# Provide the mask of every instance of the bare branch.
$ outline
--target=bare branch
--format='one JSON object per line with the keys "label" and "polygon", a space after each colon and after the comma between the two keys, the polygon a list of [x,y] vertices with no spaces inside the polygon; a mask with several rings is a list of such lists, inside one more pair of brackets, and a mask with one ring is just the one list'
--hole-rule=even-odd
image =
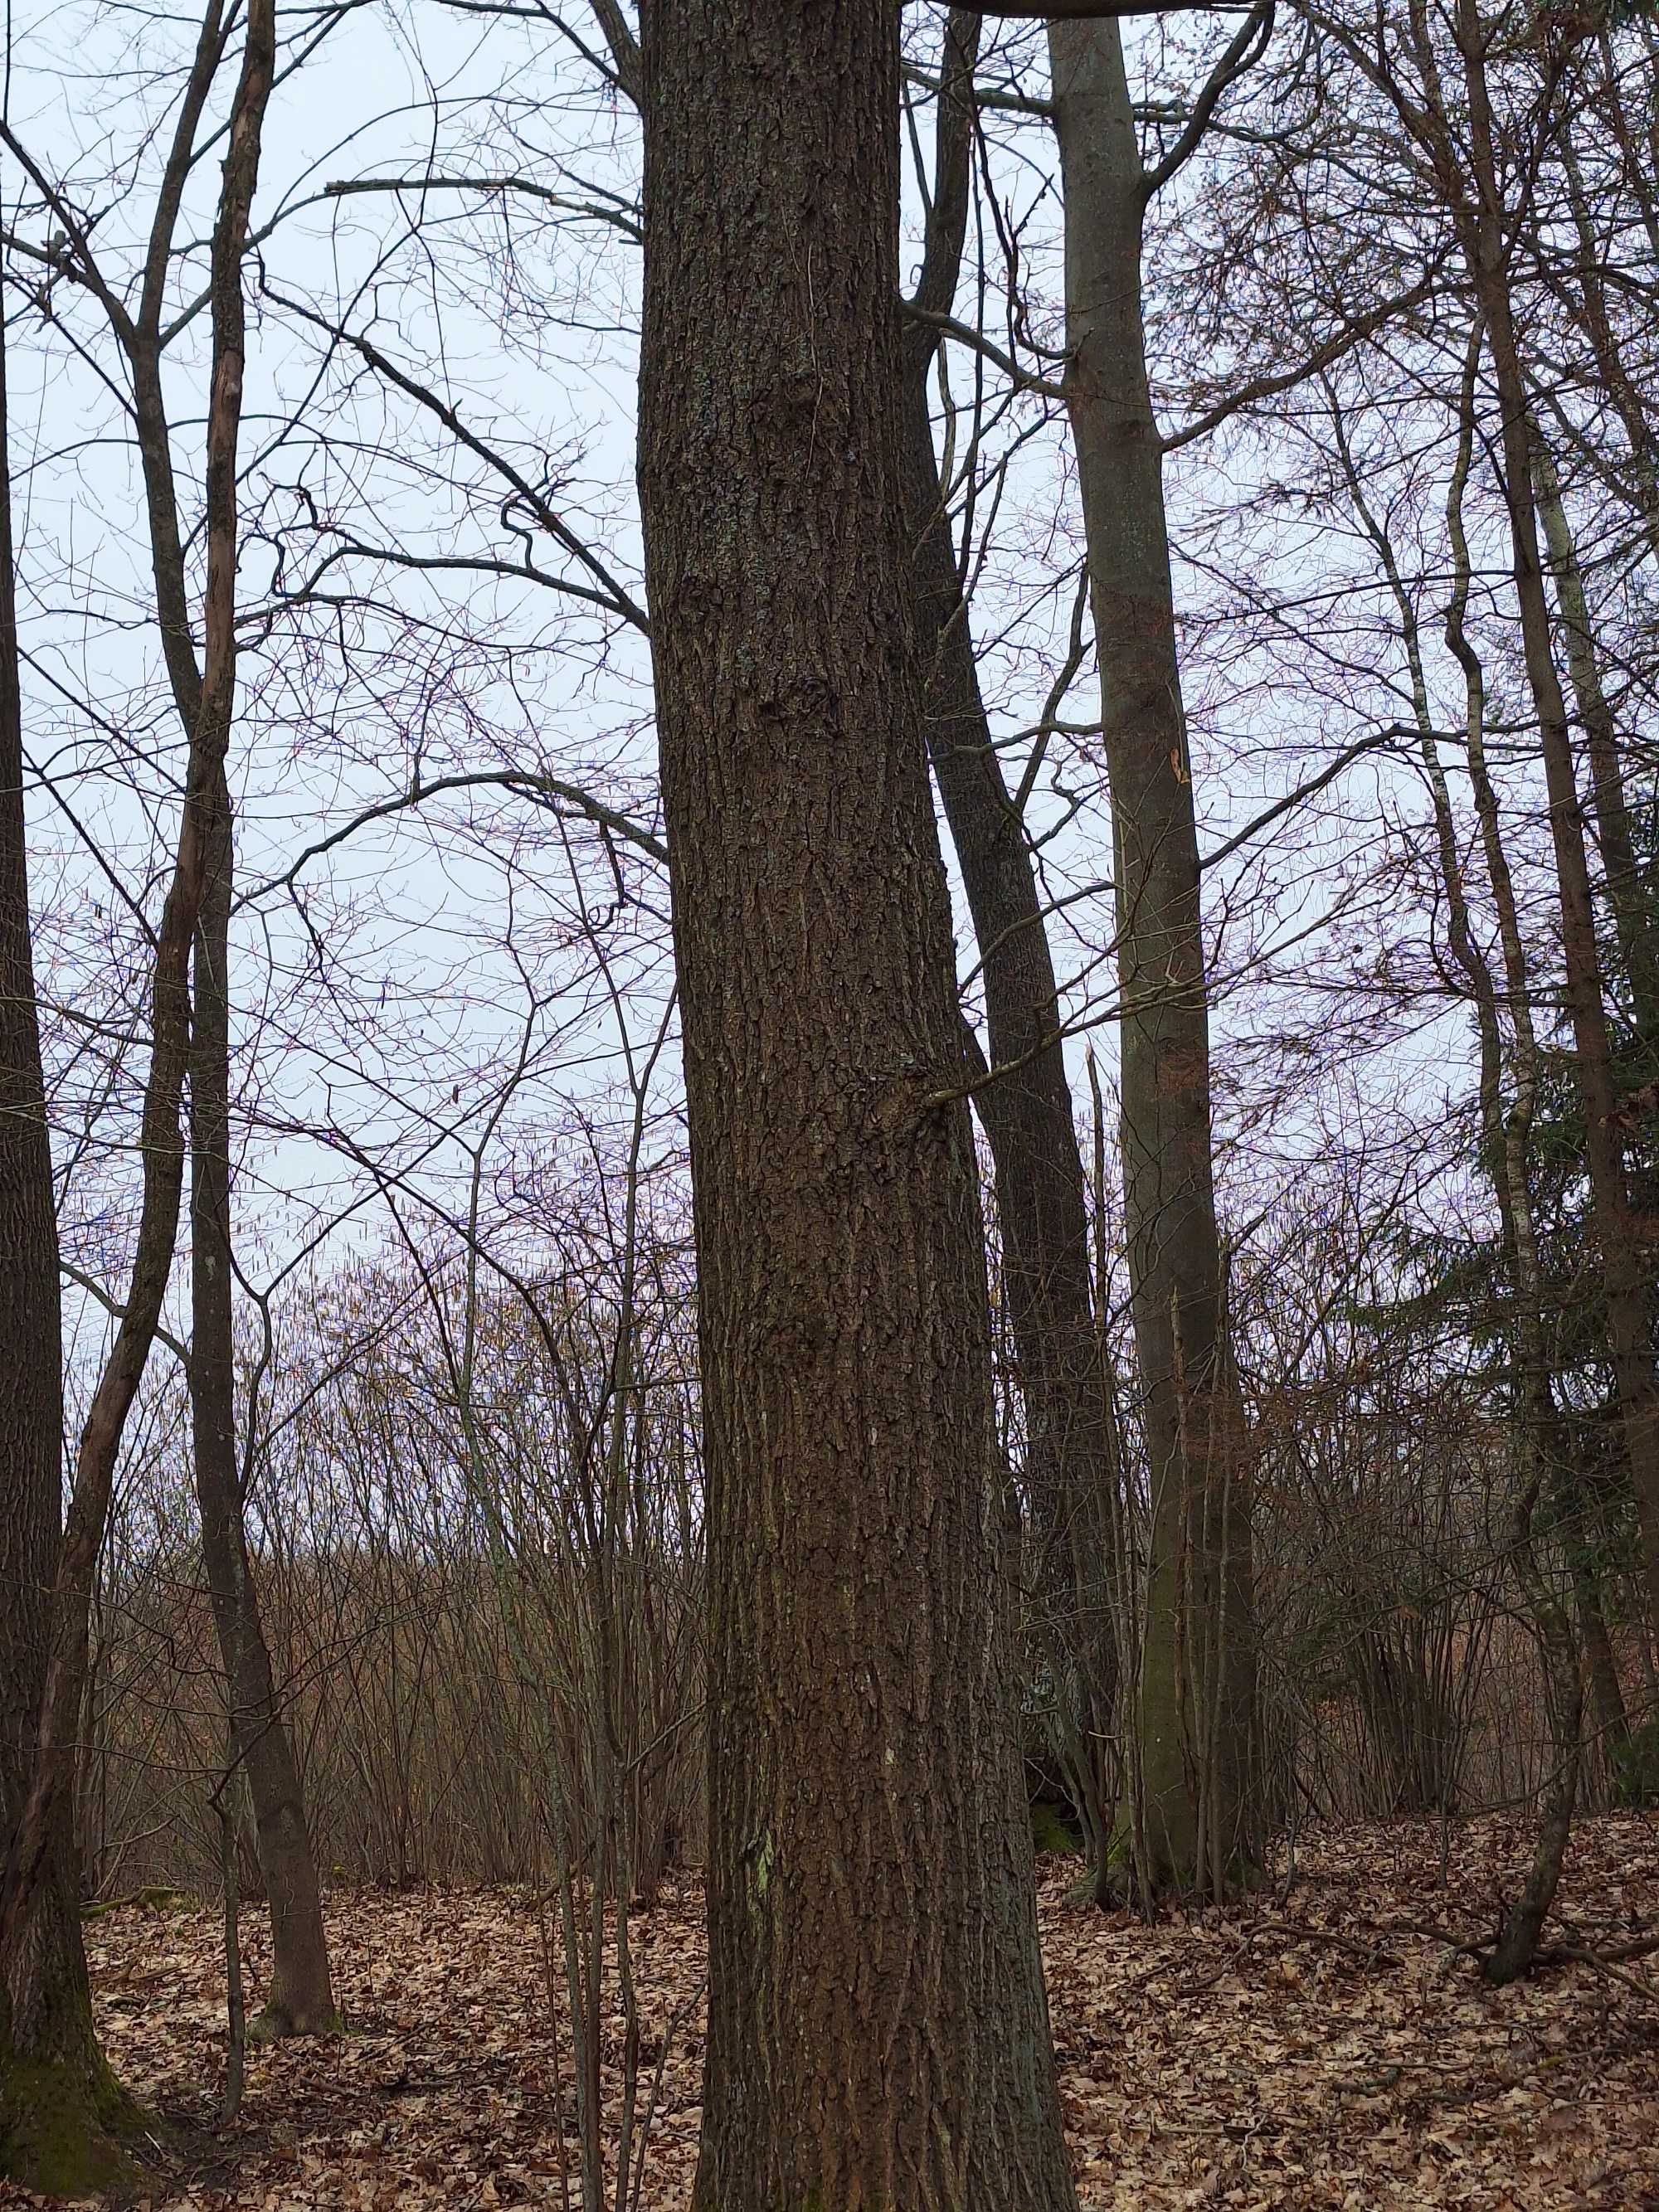
{"label": "bare branch", "polygon": [[423,783],[417,781],[408,792],[366,808],[337,830],[304,848],[284,872],[243,892],[237,902],[239,908],[258,902],[276,890],[292,888],[306,865],[342,844],[366,827],[453,790],[492,787],[520,791],[540,804],[564,806],[602,829],[619,836],[659,863],[667,864],[667,848],[653,832],[575,786],[532,770],[501,770],[460,773]]}

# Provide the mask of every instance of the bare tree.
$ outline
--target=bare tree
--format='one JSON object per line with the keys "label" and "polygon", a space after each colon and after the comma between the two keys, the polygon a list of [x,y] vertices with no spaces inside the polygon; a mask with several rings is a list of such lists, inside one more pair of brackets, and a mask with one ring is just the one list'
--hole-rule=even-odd
{"label": "bare tree", "polygon": [[[190,727],[187,774],[174,867],[157,936],[151,981],[151,1052],[143,1113],[143,1194],[127,1297],[80,1439],[65,1530],[50,1591],[51,1642],[27,1791],[12,1831],[0,1904],[0,1956],[29,1942],[62,1810],[70,1801],[88,1653],[88,1613],[123,1433],[155,1337],[171,1271],[183,1183],[184,1144],[179,1119],[190,1048],[189,958],[210,876],[212,794],[228,746],[235,682],[236,473],[244,362],[242,263],[276,47],[270,0],[254,0],[228,133],[224,179],[213,234],[210,302],[214,338],[212,394],[206,433],[207,562],[200,697]],[[67,241],[60,258],[120,325],[131,319],[105,282],[82,220],[9,128],[0,125],[0,136],[62,222]],[[213,54],[229,30],[215,9],[204,25],[202,47]],[[163,638],[170,653],[190,654],[189,634],[165,620]],[[191,139],[207,88],[203,82],[180,114]]]}
{"label": "bare tree", "polygon": [[[62,1539],[62,1335],[56,1212],[31,939],[4,323],[0,318],[0,1330],[9,1350],[0,1372],[0,1813],[10,1855],[27,1805],[52,1645],[51,1594]],[[54,2193],[74,2197],[115,2184],[125,2169],[118,2138],[134,2130],[137,2115],[112,2079],[96,2042],[79,1915],[79,1871],[70,1796],[66,1793],[48,1813],[33,1911],[0,1954],[0,2173]]]}
{"label": "bare tree", "polygon": [[938,102],[937,149],[924,259],[904,328],[902,453],[907,519],[914,543],[916,623],[928,682],[924,707],[929,756],[974,923],[984,995],[990,1066],[975,1086],[975,1104],[992,1148],[1006,1298],[1026,1427],[1023,1478],[1031,1517],[1032,1610],[1054,1684],[1056,1748],[1081,1820],[1096,1883],[1108,1881],[1113,1790],[1112,1724],[1115,1665],[1109,1605],[1109,1486],[1115,1481],[1097,1351],[1084,1172],[1061,1040],[1061,1009],[1048,927],[1023,812],[1008,787],[981,694],[971,624],[930,421],[929,378],[957,287],[965,239],[976,117],[973,81],[980,24],[966,9],[950,18]]}

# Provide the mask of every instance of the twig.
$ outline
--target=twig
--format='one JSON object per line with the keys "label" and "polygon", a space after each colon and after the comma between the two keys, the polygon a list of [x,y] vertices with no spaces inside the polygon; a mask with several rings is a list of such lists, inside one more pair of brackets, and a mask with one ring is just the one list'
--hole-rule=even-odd
{"label": "twig", "polygon": [[634,2171],[629,2212],[640,2212],[643,2203],[644,2163],[647,2142],[659,2105],[667,2060],[676,2036],[702,1996],[707,1986],[706,1974],[673,2013],[665,2030],[652,2086],[641,2122]]}
{"label": "twig", "polygon": [[[1231,1953],[1218,1968],[1200,1979],[1178,1985],[1174,1994],[1183,1998],[1201,1994],[1216,1985],[1237,1964],[1243,1954],[1260,1940],[1271,1936],[1287,1937],[1295,1942],[1321,1942],[1352,1954],[1369,1968],[1382,1965],[1397,1968],[1401,1962],[1378,1942],[1366,1943],[1340,1933],[1302,1923],[1276,1921],[1258,1923],[1240,1935]],[[1146,1988],[1170,1969],[1160,1966],[1131,1985],[1138,1990]]]}
{"label": "twig", "polygon": [[223,1940],[226,1972],[228,2030],[228,2063],[222,2113],[227,2125],[236,2119],[243,2096],[246,2036],[246,2012],[239,1929],[240,1887],[236,1859],[234,1814],[230,1800],[231,1787],[241,1770],[233,1730],[225,1770],[210,1798],[219,1820],[223,1907]]}

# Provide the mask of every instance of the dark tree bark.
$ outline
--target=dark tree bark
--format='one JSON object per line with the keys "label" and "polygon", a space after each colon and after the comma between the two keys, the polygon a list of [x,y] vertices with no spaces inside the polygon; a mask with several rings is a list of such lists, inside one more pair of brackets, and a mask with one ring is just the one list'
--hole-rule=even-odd
{"label": "dark tree bark", "polygon": [[301,1783],[263,1630],[246,1543],[243,1492],[236,1441],[230,1164],[228,943],[234,867],[234,817],[222,763],[208,792],[207,882],[194,952],[191,1090],[192,1322],[190,1371],[195,1469],[204,1565],[227,1680],[233,1743],[247,1775],[272,1929],[272,1977],[268,2002],[252,2032],[256,2039],[337,2030],[316,1864],[306,1822]]}
{"label": "dark tree bark", "polygon": [[1255,1695],[1249,1464],[1221,1338],[1221,1263],[1212,1181],[1208,1015],[1197,837],[1178,665],[1159,439],[1152,408],[1142,325],[1140,258],[1144,212],[1154,183],[1143,168],[1116,28],[1054,22],[1048,39],[1066,212],[1066,394],[1078,462],[1101,684],[1104,745],[1112,807],[1117,904],[1122,1158],[1132,1303],[1152,1486],[1151,1553],[1138,1729],[1133,1848],[1142,1888],[1223,1892],[1247,1873],[1255,1853],[1251,1777]]}
{"label": "dark tree bark", "polygon": [[[0,1364],[0,1826],[9,1856],[28,1793],[51,1639],[50,1596],[62,1537],[63,1419],[60,1291],[53,1185],[32,958],[3,328],[0,326],[0,1341],[7,1348]],[[71,1798],[66,1794],[55,1808],[46,1844],[36,1909],[0,1958],[0,2174],[54,2193],[84,2195],[120,2179],[119,2138],[136,2117],[112,2081],[95,2039],[82,1936]]]}
{"label": "dark tree bark", "polygon": [[1040,1968],[1000,1559],[1003,1506],[994,1465],[982,1235],[962,1068],[948,905],[928,786],[899,469],[897,275],[898,11],[886,0],[648,0],[642,12],[646,243],[639,465],[684,1033],[699,1266],[709,1556],[709,2029],[697,2212],[964,2212],[1072,2207]]}
{"label": "dark tree bark", "polygon": [[[1115,1479],[1094,1324],[1085,1175],[1059,1029],[1058,990],[1035,868],[1024,823],[1006,787],[980,690],[971,633],[934,447],[927,385],[939,341],[937,326],[912,319],[904,331],[902,453],[930,760],[960,867],[981,957],[991,1072],[974,1097],[992,1152],[1002,1241],[1004,1280],[1026,1426],[1025,1474],[1032,1524],[1036,1597],[1057,1697],[1056,1747],[1080,1816],[1097,1882],[1106,1877],[1113,1794],[1109,1751],[1116,1664],[1109,1603],[1109,1484]],[[948,313],[954,298],[965,231],[973,129],[972,82],[979,23],[959,14],[951,19],[940,99],[938,151],[924,263],[913,305],[928,316]]]}

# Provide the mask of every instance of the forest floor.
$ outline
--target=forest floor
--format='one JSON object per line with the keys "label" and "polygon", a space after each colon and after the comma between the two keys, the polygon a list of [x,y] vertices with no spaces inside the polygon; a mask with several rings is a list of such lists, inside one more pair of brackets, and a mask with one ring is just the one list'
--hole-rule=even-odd
{"label": "forest floor", "polygon": [[[1431,1822],[1310,1832],[1273,1888],[1238,1912],[1153,1925],[1066,1906],[1074,1864],[1042,1862],[1042,1919],[1065,2111],[1084,2207],[1152,2212],[1181,2206],[1480,2209],[1659,2208],[1659,1958],[1562,1965],[1507,1990],[1491,1990],[1441,1933],[1485,1938],[1525,1861],[1525,1830],[1490,1819],[1453,1826],[1443,1884],[1440,1831]],[[562,2203],[558,2115],[569,2099],[568,2042],[550,2027],[539,1914],[525,1892],[337,1893],[328,1911],[346,2038],[251,2051],[241,2116],[228,2129],[216,2124],[226,2057],[221,1919],[216,1911],[131,1906],[89,1921],[87,1932],[105,2045],[119,2074],[177,2133],[148,2203],[210,2212],[374,2212],[441,2205],[482,2212]],[[665,2023],[677,2016],[643,2162],[642,2212],[678,2212],[687,2203],[699,2129],[702,1939],[699,1892],[686,1883],[631,1923],[648,2091]],[[1550,1942],[1606,1954],[1659,1932],[1659,1821],[1629,1814],[1582,1823]],[[255,2004],[268,1958],[267,1929],[251,1911],[243,1934]],[[607,2079],[620,2074],[621,2014],[606,2037]],[[574,2124],[566,2134],[572,2201],[580,2204]]]}

